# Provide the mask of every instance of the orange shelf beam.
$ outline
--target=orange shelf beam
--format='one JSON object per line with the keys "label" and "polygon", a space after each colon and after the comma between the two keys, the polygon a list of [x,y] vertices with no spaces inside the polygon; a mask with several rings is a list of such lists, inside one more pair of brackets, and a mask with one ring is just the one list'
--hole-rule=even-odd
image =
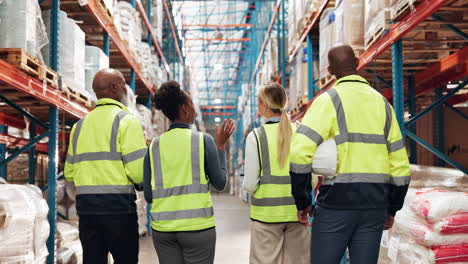
{"label": "orange shelf beam", "polygon": [[15,88],[20,91],[27,93],[41,101],[49,103],[66,112],[78,118],[84,117],[89,111],[86,107],[76,102],[69,99],[57,90],[48,86],[42,82],[26,74],[3,60],[0,60],[0,80]]}

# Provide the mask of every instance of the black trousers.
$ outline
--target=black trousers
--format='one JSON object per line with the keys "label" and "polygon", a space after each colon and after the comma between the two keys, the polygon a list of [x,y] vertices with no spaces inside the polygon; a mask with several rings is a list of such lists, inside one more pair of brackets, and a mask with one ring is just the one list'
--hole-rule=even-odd
{"label": "black trousers", "polygon": [[107,264],[108,252],[112,254],[115,264],[138,264],[139,240],[137,214],[129,214],[127,215],[81,215],[79,219],[79,233],[81,242],[83,249],[83,264]]}
{"label": "black trousers", "polygon": [[158,257],[160,264],[213,264],[215,255],[216,233],[215,227],[207,230],[186,232],[160,232],[153,230],[153,241]]}
{"label": "black trousers", "polygon": [[350,258],[350,262],[356,264],[377,264],[381,238],[387,215],[387,209],[349,210],[338,210],[325,208],[317,206],[314,210],[314,220],[312,225],[311,244],[311,264],[338,264],[343,256],[347,247],[349,250]]}

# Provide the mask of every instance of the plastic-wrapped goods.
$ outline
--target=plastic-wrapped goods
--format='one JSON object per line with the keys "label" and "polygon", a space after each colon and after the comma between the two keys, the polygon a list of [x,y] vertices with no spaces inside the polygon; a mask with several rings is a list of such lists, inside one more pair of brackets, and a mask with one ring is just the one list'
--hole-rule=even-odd
{"label": "plastic-wrapped goods", "polygon": [[41,10],[38,1],[32,0],[0,0],[0,35],[2,36],[0,39],[0,48],[20,48],[26,51],[31,55],[43,62],[41,50],[48,42],[48,36],[45,29],[44,22],[41,16]]}
{"label": "plastic-wrapped goods", "polygon": [[419,165],[411,165],[411,179],[410,188],[422,188],[441,187],[445,187],[449,188],[453,190],[460,190],[468,188],[468,176],[464,174],[464,173],[457,169],[438,167]]}
{"label": "plastic-wrapped goods", "polygon": [[88,93],[92,96],[92,101],[98,101],[92,87],[92,83],[95,75],[98,71],[102,69],[109,68],[109,58],[100,48],[92,46],[85,46],[85,77],[86,81],[85,88]]}
{"label": "plastic-wrapped goods", "polygon": [[384,230],[378,264],[414,264],[418,263],[425,264],[460,263],[468,263],[468,245],[466,244],[451,245],[437,246],[430,248],[415,244],[412,240],[408,239],[403,235],[398,234],[390,230],[385,232]]}
{"label": "plastic-wrapped goods", "polygon": [[46,202],[42,197],[42,193],[38,187],[31,185],[0,184],[0,239],[2,242],[0,253],[0,263],[44,263],[48,253],[46,245],[46,241],[49,235],[49,225],[47,219],[48,207]]}
{"label": "plastic-wrapped goods", "polygon": [[390,4],[390,0],[365,0],[364,17],[364,38],[367,47],[374,38],[378,33],[383,32],[390,24],[390,18],[389,20],[390,13],[389,8]]}
{"label": "plastic-wrapped goods", "polygon": [[335,12],[336,22],[335,20],[336,40],[336,44],[346,44],[351,45],[355,49],[363,50],[364,44],[364,17],[357,14],[364,14],[364,0],[342,0],[337,2]]}
{"label": "plastic-wrapped goods", "polygon": [[153,135],[152,120],[152,111],[145,106],[137,103],[136,107],[136,111],[135,115],[138,119],[139,120],[141,125],[142,125],[143,131],[146,139],[151,139],[155,136]]}
{"label": "plastic-wrapped goods", "polygon": [[[66,185],[66,181],[64,180],[58,180],[56,184],[56,199],[57,203],[59,203],[64,199],[65,195]],[[44,199],[47,199],[48,195],[48,190],[47,188],[44,192],[43,190],[43,195]]]}
{"label": "plastic-wrapped goods", "polygon": [[433,226],[434,231],[438,232],[442,234],[459,234],[461,233],[468,234],[468,213],[460,213],[458,214],[453,214],[435,223],[434,224],[434,228]]}
{"label": "plastic-wrapped goods", "polygon": [[127,99],[126,105],[127,109],[133,114],[135,115],[137,113],[136,106],[136,97],[137,97],[134,93],[132,89],[131,89],[129,85],[126,85],[127,91]]}
{"label": "plastic-wrapped goods", "polygon": [[76,188],[73,182],[66,181],[65,186],[65,191],[67,196],[71,201],[75,202],[76,200]]}
{"label": "plastic-wrapped goods", "polygon": [[464,244],[464,243],[468,244],[468,234],[455,234],[447,235],[441,234],[433,230],[431,224],[429,223],[423,218],[417,215],[409,208],[405,206],[405,208],[397,213],[397,217],[395,219],[394,227],[394,231],[400,234],[407,234],[411,235],[412,240],[416,241],[418,244],[423,245],[428,247],[444,245]]}
{"label": "plastic-wrapped goods", "polygon": [[414,5],[417,0],[390,0],[390,16],[392,19],[396,18],[401,11],[402,10],[406,7],[404,6],[408,6],[411,10],[414,9]]}
{"label": "plastic-wrapped goods", "polygon": [[136,203],[138,219],[139,232],[140,236],[146,234],[148,230],[147,227],[148,220],[147,215],[147,203],[145,199],[144,200],[144,196],[143,192],[137,192],[137,198],[135,202]]}
{"label": "plastic-wrapped goods", "polygon": [[138,12],[132,7],[130,3],[122,1],[118,1],[114,9],[114,23],[120,35],[123,40],[127,41],[130,50],[138,51],[138,45],[141,41],[142,30],[141,19]]}
{"label": "plastic-wrapped goods", "polygon": [[433,223],[442,220],[448,216],[456,214],[464,213],[468,213],[468,193],[464,192],[456,192],[444,191],[440,189],[436,188],[431,188],[429,189],[422,189],[417,192],[414,200],[411,204],[412,209],[418,214]]}
{"label": "plastic-wrapped goods", "polygon": [[79,231],[77,227],[71,224],[63,222],[58,222],[56,228],[57,228],[57,232],[58,246],[59,248],[68,243],[72,242],[76,240],[79,240]]}
{"label": "plastic-wrapped goods", "polygon": [[[85,34],[73,19],[67,18],[66,12],[60,11],[59,14],[59,25],[60,29],[59,40],[59,60],[58,71],[62,78],[63,83],[72,88],[78,91],[86,94],[85,89]],[[50,32],[50,10],[44,10],[42,14],[46,26],[47,32]],[[47,45],[43,50],[43,54],[46,64],[50,65],[50,49]]]}
{"label": "plastic-wrapped goods", "polygon": [[57,251],[57,263],[60,264],[82,264],[83,262],[83,251],[81,243],[79,239],[78,240],[74,240],[66,243],[60,247]]}
{"label": "plastic-wrapped goods", "polygon": [[320,33],[319,46],[319,51],[320,73],[320,78],[326,77],[328,74],[329,76],[328,69],[329,64],[328,59],[328,53],[331,48],[335,45],[335,40],[336,36],[335,31],[335,17],[334,8],[329,8],[324,10],[322,15],[320,19],[319,28]]}

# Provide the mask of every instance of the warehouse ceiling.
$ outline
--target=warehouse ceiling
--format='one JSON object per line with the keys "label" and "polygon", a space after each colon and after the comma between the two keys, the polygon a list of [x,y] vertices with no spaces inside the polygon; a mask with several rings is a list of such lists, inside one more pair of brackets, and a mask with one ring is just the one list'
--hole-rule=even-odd
{"label": "warehouse ceiling", "polygon": [[[240,88],[236,82],[241,76],[239,72],[241,56],[245,53],[245,49],[248,44],[247,32],[252,28],[247,24],[255,1],[230,1],[214,0],[212,1],[171,1],[176,25],[183,42],[183,49],[190,72],[192,90],[194,99],[199,103],[205,115],[204,119],[210,123],[228,116],[233,110],[228,111],[220,110],[206,112],[202,107],[215,105],[230,106],[237,106],[237,100],[240,94]],[[215,114],[219,112],[225,112],[225,114]]]}

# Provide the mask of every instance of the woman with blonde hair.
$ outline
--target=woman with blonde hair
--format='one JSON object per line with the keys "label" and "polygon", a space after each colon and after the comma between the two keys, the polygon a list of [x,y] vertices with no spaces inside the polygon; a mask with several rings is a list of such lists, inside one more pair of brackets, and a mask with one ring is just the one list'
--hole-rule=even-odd
{"label": "woman with blonde hair", "polygon": [[289,172],[290,152],[290,144],[295,132],[295,127],[291,122],[285,110],[287,103],[287,97],[283,87],[278,84],[270,84],[260,89],[258,96],[258,110],[260,115],[268,120],[263,126],[253,130],[248,136],[246,141],[243,188],[252,194],[251,203],[251,241],[250,264],[287,264],[292,263],[296,264],[309,263],[310,239],[310,230],[298,222],[297,210],[291,192],[291,184]]}

